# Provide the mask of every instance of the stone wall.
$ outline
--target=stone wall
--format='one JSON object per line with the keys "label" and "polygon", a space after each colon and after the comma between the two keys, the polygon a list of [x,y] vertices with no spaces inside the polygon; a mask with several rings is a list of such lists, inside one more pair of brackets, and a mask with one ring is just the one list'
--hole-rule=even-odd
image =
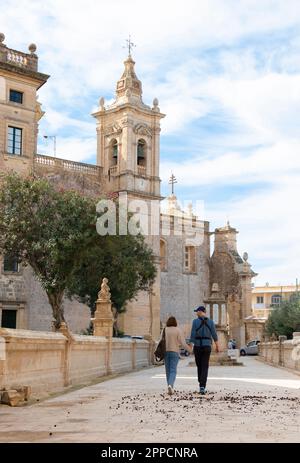
{"label": "stone wall", "polygon": [[280,336],[279,341],[271,342],[261,342],[259,345],[259,354],[260,358],[268,363],[275,365],[284,367],[295,370],[300,372],[300,332],[294,332],[292,340],[286,340],[286,336]]}
{"label": "stone wall", "polygon": [[266,320],[264,319],[259,319],[252,317],[247,318],[249,319],[245,319],[245,327],[246,339],[246,343],[253,340],[257,339],[261,341],[264,337],[265,328],[265,324]]}
{"label": "stone wall", "polygon": [[198,306],[202,304],[204,299],[209,295],[209,264],[210,246],[208,228],[208,223],[205,221],[205,230],[203,242],[196,248],[196,271],[193,273],[184,271],[184,256],[185,236],[177,236],[173,234],[169,236],[163,235],[164,240],[166,243],[166,270],[161,272],[161,320],[164,324],[170,315],[175,316],[185,337],[190,337],[191,323],[195,317],[193,310]]}
{"label": "stone wall", "polygon": [[118,339],[95,336],[87,336],[47,332],[7,329],[1,328],[0,333],[0,389],[18,389],[25,386],[30,386],[33,395],[62,391],[64,387],[86,384],[88,382],[112,373],[127,372],[150,365],[150,342],[143,340]]}
{"label": "stone wall", "polygon": [[[19,271],[14,273],[3,271],[3,265],[1,255],[0,258],[0,328],[1,326],[1,311],[6,309],[17,310],[16,329],[23,329],[51,331],[53,318],[52,313],[52,309],[48,301],[46,293],[42,288],[30,267],[19,266]],[[89,307],[75,300],[70,300],[65,298],[63,303],[64,307],[65,318],[71,331],[77,333],[87,329],[90,323],[90,311]]]}

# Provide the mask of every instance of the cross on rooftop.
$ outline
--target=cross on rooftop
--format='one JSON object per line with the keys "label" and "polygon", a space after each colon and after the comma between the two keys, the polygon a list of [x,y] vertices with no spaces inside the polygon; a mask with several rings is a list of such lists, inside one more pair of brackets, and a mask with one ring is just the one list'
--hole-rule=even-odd
{"label": "cross on rooftop", "polygon": [[126,39],[127,46],[123,48],[128,48],[128,54],[131,55],[131,51],[133,47],[137,47],[136,46],[131,40],[131,36],[129,33],[129,37],[130,38]]}
{"label": "cross on rooftop", "polygon": [[171,184],[171,190],[173,196],[174,194],[174,184],[177,183],[178,183],[175,176],[174,177],[173,171],[169,180],[169,184]]}

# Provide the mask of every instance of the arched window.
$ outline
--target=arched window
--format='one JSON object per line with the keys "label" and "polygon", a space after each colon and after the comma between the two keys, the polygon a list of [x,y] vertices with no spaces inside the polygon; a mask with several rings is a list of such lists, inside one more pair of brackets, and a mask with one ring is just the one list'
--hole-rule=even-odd
{"label": "arched window", "polygon": [[281,295],[275,294],[276,295],[272,295],[271,300],[271,305],[274,306],[280,306],[281,304],[281,299],[282,301]]}
{"label": "arched window", "polygon": [[142,166],[146,167],[146,144],[145,140],[141,139],[138,140],[137,149],[137,164],[140,166]]}
{"label": "arched window", "polygon": [[113,139],[111,142],[111,153],[112,165],[117,165],[118,161],[118,143],[116,139]]}
{"label": "arched window", "polygon": [[160,263],[161,271],[166,271],[167,269],[167,245],[165,241],[161,239],[160,242]]}

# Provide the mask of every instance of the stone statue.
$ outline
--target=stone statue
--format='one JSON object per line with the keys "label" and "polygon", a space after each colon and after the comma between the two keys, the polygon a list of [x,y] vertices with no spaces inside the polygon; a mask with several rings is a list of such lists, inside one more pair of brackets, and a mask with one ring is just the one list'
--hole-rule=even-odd
{"label": "stone statue", "polygon": [[105,101],[104,97],[101,97],[99,101],[100,110],[103,111],[105,110]]}
{"label": "stone statue", "polygon": [[212,286],[212,290],[210,291],[215,292],[219,292],[219,287],[218,283],[213,283]]}
{"label": "stone statue", "polygon": [[110,289],[108,285],[108,280],[107,278],[103,278],[101,285],[101,289],[99,293],[98,294],[98,300],[108,302],[112,301],[111,300],[111,296]]}

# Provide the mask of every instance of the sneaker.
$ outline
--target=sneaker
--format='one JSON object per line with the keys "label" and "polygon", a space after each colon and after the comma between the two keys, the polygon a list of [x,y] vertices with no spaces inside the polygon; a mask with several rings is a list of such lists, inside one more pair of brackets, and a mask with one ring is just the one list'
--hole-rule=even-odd
{"label": "sneaker", "polygon": [[201,395],[205,395],[207,391],[206,391],[205,387],[200,387],[200,390],[199,391]]}
{"label": "sneaker", "polygon": [[170,385],[168,385],[168,394],[171,395],[174,393],[174,390],[172,386]]}

